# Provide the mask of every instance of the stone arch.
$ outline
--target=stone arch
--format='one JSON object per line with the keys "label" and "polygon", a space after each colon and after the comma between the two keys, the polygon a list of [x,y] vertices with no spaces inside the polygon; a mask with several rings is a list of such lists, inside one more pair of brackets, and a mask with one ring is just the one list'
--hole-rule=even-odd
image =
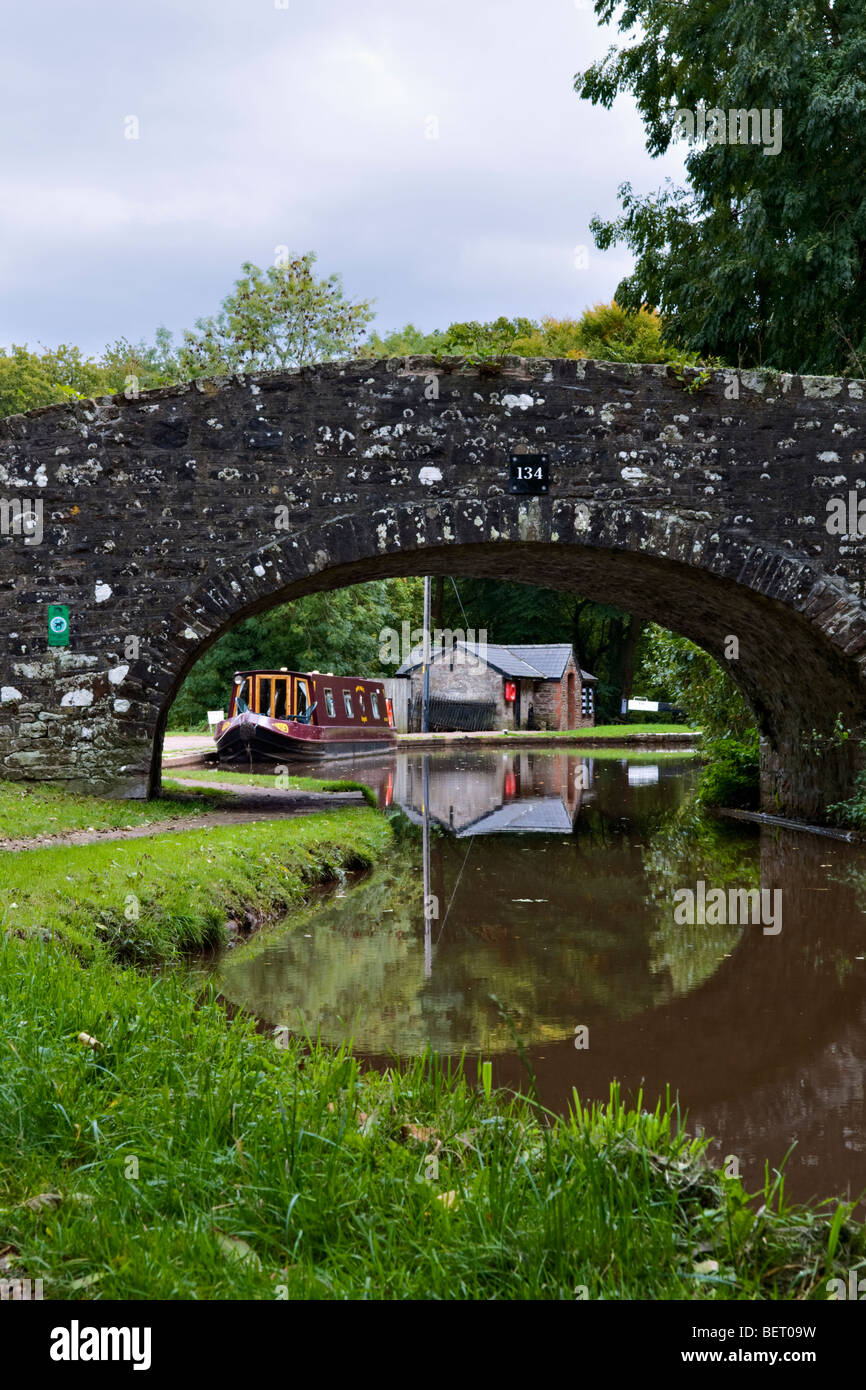
{"label": "stone arch", "polygon": [[[176,609],[166,630],[154,635],[170,662],[157,674],[151,665],[129,674],[142,703],[157,681],[163,693],[153,724],[148,791],[158,788],[161,744],[168,710],[185,676],[208,646],[242,619],[303,594],[382,577],[433,572],[505,578],[571,591],[625,608],[687,636],[727,666],[754,711],[762,737],[762,792],[765,806],[817,816],[825,801],[849,787],[856,750],[851,741],[816,761],[808,737],[830,709],[851,726],[862,722],[861,664],[844,649],[860,613],[859,604],[839,586],[804,563],[728,536],[707,538],[705,531],[635,507],[595,509],[543,499],[499,497],[457,502],[442,499],[388,506],[368,514],[350,513],[268,543],[200,585]],[[726,642],[731,632],[738,634],[739,659],[726,662]]]}
{"label": "stone arch", "polygon": [[[665,366],[509,358],[495,363],[409,358],[328,364],[311,369],[185,385],[123,398],[71,402],[0,422],[0,775],[139,797],[155,784],[153,754],[168,703],[198,652],[243,616],[296,594],[387,574],[452,572],[509,577],[575,590],[656,619],[726,660],[729,635],[740,645],[731,670],[755,710],[762,733],[764,807],[812,817],[850,793],[864,719],[866,536],[866,396],[862,382],[753,372],[679,373]],[[514,457],[539,452],[549,459],[548,492],[537,497],[512,494]],[[52,602],[70,605],[71,648],[59,652],[48,643],[47,610]],[[8,528],[36,497],[45,508],[44,544]],[[833,739],[837,714],[850,732],[847,744]]]}

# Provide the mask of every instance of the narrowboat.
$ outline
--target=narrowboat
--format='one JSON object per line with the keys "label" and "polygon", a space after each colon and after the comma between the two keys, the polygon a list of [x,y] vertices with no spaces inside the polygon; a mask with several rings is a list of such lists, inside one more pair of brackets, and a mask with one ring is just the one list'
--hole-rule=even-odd
{"label": "narrowboat", "polygon": [[397,744],[392,710],[381,681],[283,669],[237,672],[234,677],[227,716],[213,726],[219,761],[282,761],[290,759],[327,759],[380,753]]}

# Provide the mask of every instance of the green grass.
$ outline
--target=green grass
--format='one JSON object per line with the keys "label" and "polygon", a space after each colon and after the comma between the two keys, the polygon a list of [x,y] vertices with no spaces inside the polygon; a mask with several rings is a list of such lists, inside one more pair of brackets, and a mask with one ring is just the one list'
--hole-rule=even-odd
{"label": "green grass", "polygon": [[[701,754],[695,746],[674,749],[666,747],[640,748],[632,746],[602,747],[590,748],[583,756],[594,761],[626,761],[630,763],[658,763],[666,761],[679,761],[698,758]],[[557,753],[550,756],[561,756]]]}
{"label": "green grass", "polygon": [[614,739],[649,734],[693,734],[697,731],[690,725],[667,723],[635,723],[636,724],[601,725],[574,730],[557,732],[556,737],[580,739],[589,738],[607,738]]}
{"label": "green grass", "polygon": [[[385,856],[393,834],[384,819],[365,807],[300,818],[69,849],[53,848],[6,855],[0,948],[0,1249],[10,1248],[19,1275],[43,1279],[47,1299],[573,1299],[576,1295],[634,1300],[826,1298],[826,1281],[866,1264],[866,1237],[848,1207],[789,1208],[781,1180],[769,1177],[760,1208],[738,1182],[706,1166],[704,1141],[688,1137],[677,1107],[625,1107],[615,1087],[606,1107],[574,1105],[567,1119],[553,1119],[528,1101],[493,1089],[483,1063],[449,1071],[430,1056],[380,1073],[363,1071],[350,1052],[263,1034],[243,1014],[231,1019],[210,989],[196,999],[188,971],[138,969],[221,939],[226,916],[257,922],[302,903],[312,885]],[[125,916],[134,893],[139,915]]]}
{"label": "green grass", "polygon": [[[837,1230],[813,1212],[787,1209],[781,1184],[768,1183],[764,1209],[749,1204],[739,1182],[712,1172],[702,1161],[703,1142],[687,1137],[675,1109],[625,1109],[614,1089],[609,1107],[575,1105],[571,1117],[551,1123],[528,1102],[491,1089],[481,1066],[449,1075],[429,1057],[382,1075],[363,1072],[348,1051],[275,1045],[242,1016],[231,1022],[211,995],[195,1005],[179,977],[148,978],[97,956],[86,971],[57,943],[8,941],[0,950],[0,1006],[6,1022],[0,1085],[0,1240],[14,1247],[18,1268],[43,1282],[48,1299],[572,1299],[582,1286],[590,1299],[728,1299],[825,1297],[827,1277],[842,1276],[865,1257],[864,1235],[843,1208]],[[82,1031],[101,1045],[81,1043]]]}
{"label": "green grass", "polygon": [[[209,780],[223,783],[253,786],[274,786],[277,773],[261,774],[214,769],[189,769],[178,769],[168,783],[164,780],[163,785],[178,785],[185,780]],[[285,789],[318,792],[337,792],[360,791],[371,806],[376,807],[378,803],[374,792],[365,784],[350,780],[319,779],[299,776],[288,776],[283,774]]]}
{"label": "green grass", "polygon": [[142,962],[167,960],[186,950],[223,943],[227,919],[256,923],[277,917],[303,901],[310,886],[372,863],[391,840],[386,821],[364,806],[293,820],[275,820],[119,841],[102,841],[83,847],[53,847],[6,855],[3,861],[4,890],[0,927],[22,937],[54,933],[89,961],[103,944],[114,958]]}
{"label": "green grass", "polygon": [[[526,741],[559,739],[573,741],[592,738],[621,739],[635,735],[652,734],[676,734],[691,735],[699,732],[690,725],[657,723],[658,724],[639,723],[623,725],[603,725],[579,729],[554,731],[500,730],[493,729],[486,731],[491,738],[507,736],[516,740]],[[448,734],[400,734],[399,740],[408,742],[411,747],[411,741],[438,737],[447,738]],[[482,742],[482,736],[478,735],[477,740]]]}
{"label": "green grass", "polygon": [[0,840],[21,839],[78,830],[127,828],[199,815],[234,804],[231,794],[207,790],[180,789],[153,801],[135,801],[97,798],[75,794],[51,786],[0,782]]}

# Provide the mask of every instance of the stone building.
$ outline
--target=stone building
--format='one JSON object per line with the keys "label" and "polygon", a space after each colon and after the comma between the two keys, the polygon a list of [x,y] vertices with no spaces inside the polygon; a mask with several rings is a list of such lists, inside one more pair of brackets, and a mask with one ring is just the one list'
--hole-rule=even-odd
{"label": "stone building", "polygon": [[[502,645],[456,642],[443,646],[433,644],[430,666],[430,729],[534,729],[557,732],[594,725],[596,677],[578,667],[569,644],[530,644]],[[396,674],[411,681],[410,728],[418,729],[423,681],[421,648],[417,648]]]}

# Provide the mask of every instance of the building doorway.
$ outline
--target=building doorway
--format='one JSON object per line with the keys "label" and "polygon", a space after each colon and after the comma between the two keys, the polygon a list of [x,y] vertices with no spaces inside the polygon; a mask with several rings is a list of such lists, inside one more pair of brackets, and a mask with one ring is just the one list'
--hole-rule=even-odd
{"label": "building doorway", "polygon": [[577,726],[576,703],[576,677],[574,672],[569,672],[567,678],[567,718],[566,729],[573,729]]}

